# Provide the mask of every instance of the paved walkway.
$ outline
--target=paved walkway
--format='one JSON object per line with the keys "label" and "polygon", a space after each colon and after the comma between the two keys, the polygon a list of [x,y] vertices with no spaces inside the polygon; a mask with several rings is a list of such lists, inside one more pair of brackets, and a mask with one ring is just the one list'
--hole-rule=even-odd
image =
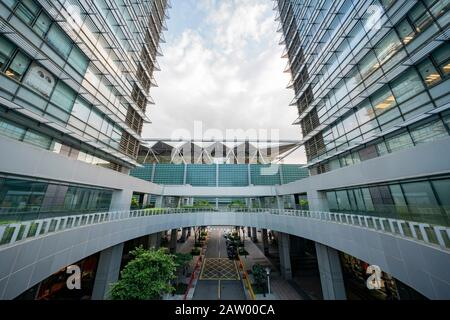
{"label": "paved walkway", "polygon": [[235,262],[228,260],[226,248],[225,239],[223,239],[224,229],[218,228],[210,228],[209,233],[205,258],[199,278],[196,284],[193,300],[246,300],[245,294]]}
{"label": "paved walkway", "polygon": [[[244,262],[246,270],[251,270],[254,264],[261,264],[264,268],[269,267],[271,270],[270,278],[271,286],[271,291],[273,294],[272,299],[277,300],[303,300],[302,296],[298,293],[290,283],[282,278],[278,270],[272,261],[267,258],[259,247],[249,239],[246,237],[244,244],[246,250],[247,250],[249,254],[248,258],[242,257],[242,261]],[[258,232],[258,242],[262,243],[261,235]]]}

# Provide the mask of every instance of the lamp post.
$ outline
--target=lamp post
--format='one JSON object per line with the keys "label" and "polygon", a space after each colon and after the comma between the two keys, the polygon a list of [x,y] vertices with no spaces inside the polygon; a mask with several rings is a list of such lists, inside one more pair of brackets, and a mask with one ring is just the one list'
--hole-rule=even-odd
{"label": "lamp post", "polygon": [[268,291],[268,295],[272,294],[271,293],[270,280],[270,274],[271,270],[268,266],[265,270],[267,275]]}

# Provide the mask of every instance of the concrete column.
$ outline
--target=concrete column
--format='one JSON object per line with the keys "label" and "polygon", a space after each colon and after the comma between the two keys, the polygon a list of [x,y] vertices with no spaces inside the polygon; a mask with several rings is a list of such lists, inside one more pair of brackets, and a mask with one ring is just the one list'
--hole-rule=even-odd
{"label": "concrete column", "polygon": [[219,198],[216,198],[215,201],[215,206],[218,211],[219,208]]}
{"label": "concrete column", "polygon": [[292,278],[291,262],[290,257],[290,242],[289,235],[284,233],[278,232],[278,240],[279,254],[281,274],[285,280],[291,280]]}
{"label": "concrete column", "polygon": [[104,300],[108,299],[110,287],[111,284],[117,282],[119,278],[120,269],[122,258],[124,243],[120,244],[101,251],[94,284],[92,300]]}
{"label": "concrete column", "polygon": [[157,249],[159,248],[158,241],[158,234],[156,233],[148,236],[148,244],[150,249]]}
{"label": "concrete column", "polygon": [[182,231],[180,239],[181,242],[185,242],[187,237],[187,228],[182,228]]}
{"label": "concrete column", "polygon": [[252,237],[251,237],[253,242],[256,243],[258,241],[257,238],[257,228],[252,228]]}
{"label": "concrete column", "polygon": [[326,193],[324,192],[312,190],[307,192],[307,197],[309,206],[309,210],[314,211],[329,211],[328,201],[326,197]]}
{"label": "concrete column", "polygon": [[291,209],[294,209],[295,211],[296,207],[296,200],[294,195],[289,195],[289,200]]}
{"label": "concrete column", "polygon": [[250,240],[252,236],[252,229],[253,228],[249,227],[247,229],[247,235]]}
{"label": "concrete column", "polygon": [[156,197],[155,208],[162,208],[164,203],[164,197],[162,196],[158,196]]}
{"label": "concrete column", "polygon": [[110,210],[111,211],[125,211],[130,210],[131,204],[131,200],[133,196],[133,191],[131,190],[119,190],[113,192],[111,201]]}
{"label": "concrete column", "polygon": [[269,254],[269,247],[268,234],[267,229],[262,229],[262,235],[263,247],[264,253],[267,257]]}
{"label": "concrete column", "polygon": [[176,251],[177,243],[178,229],[172,229],[171,231],[170,242],[169,249],[171,253],[175,253]]}
{"label": "concrete column", "polygon": [[320,275],[322,289],[323,295],[324,300],[346,300],[346,294],[342,272],[338,251],[334,249],[316,242],[315,244]]}
{"label": "concrete column", "polygon": [[276,199],[277,209],[284,209],[284,200],[283,196],[276,196]]}

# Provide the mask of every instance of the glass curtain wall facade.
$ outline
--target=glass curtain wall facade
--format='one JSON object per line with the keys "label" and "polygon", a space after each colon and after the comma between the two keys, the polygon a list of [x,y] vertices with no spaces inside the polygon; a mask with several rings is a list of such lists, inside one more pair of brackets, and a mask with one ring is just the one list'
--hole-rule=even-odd
{"label": "glass curtain wall facade", "polygon": [[[450,43],[447,35],[450,28],[450,1],[446,0],[348,0],[330,1],[294,0],[276,0],[285,47],[285,55],[288,59],[288,69],[293,76],[289,86],[295,90],[295,97],[291,104],[297,107],[299,116],[295,123],[301,126],[310,175],[318,175],[422,144],[448,138],[450,134]],[[384,205],[384,209],[378,208],[375,212],[399,213],[393,200],[371,194],[372,202],[375,198]],[[433,195],[436,206],[433,210],[445,215],[444,203]],[[411,212],[412,205],[408,205],[408,214],[421,216],[422,207],[432,203],[417,204],[417,211]],[[355,203],[355,207],[343,205],[333,209],[356,211],[371,211],[359,209]],[[435,217],[427,221],[447,221],[447,217]],[[395,198],[392,189],[388,198]]]}
{"label": "glass curtain wall facade", "polygon": [[119,171],[126,171],[136,165],[143,124],[149,121],[147,114],[147,105],[153,103],[150,93],[151,86],[155,84],[153,72],[159,69],[156,59],[160,54],[158,45],[165,26],[166,12],[169,6],[168,0],[138,1],[92,1],[64,0],[54,1],[16,0],[1,0],[0,5],[1,32],[0,37],[0,134],[82,161],[103,166]]}
{"label": "glass curtain wall facade", "polygon": [[167,185],[189,185],[203,187],[243,187],[253,185],[280,185],[300,180],[309,177],[308,170],[301,165],[294,165],[284,164],[275,166],[276,171],[272,169],[271,165],[245,164],[215,164],[211,165],[203,164],[161,164],[143,164],[141,167],[133,169],[130,174],[135,177],[158,184]]}

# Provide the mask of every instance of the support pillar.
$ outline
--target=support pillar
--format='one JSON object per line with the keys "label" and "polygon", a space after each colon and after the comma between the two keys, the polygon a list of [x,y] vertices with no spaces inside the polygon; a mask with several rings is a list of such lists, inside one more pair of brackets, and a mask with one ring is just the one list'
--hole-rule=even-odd
{"label": "support pillar", "polygon": [[178,229],[172,229],[171,232],[170,243],[169,247],[170,253],[174,253],[176,252],[177,242]]}
{"label": "support pillar", "polygon": [[322,289],[323,295],[324,300],[346,300],[346,294],[344,282],[342,272],[341,263],[339,257],[338,251],[334,249],[316,242],[315,244],[320,275]]}
{"label": "support pillar", "polygon": [[158,244],[158,234],[156,233],[148,236],[148,243],[149,249],[158,249],[159,245]]}
{"label": "support pillar", "polygon": [[100,254],[98,265],[93,288],[92,300],[104,300],[108,299],[110,287],[110,285],[118,281],[119,277],[120,269],[122,258],[124,243],[122,243],[104,250]]}
{"label": "support pillar", "polygon": [[181,242],[185,242],[187,237],[187,228],[182,228],[182,231],[180,240]]}
{"label": "support pillar", "polygon": [[252,229],[253,228],[249,227],[247,229],[247,234],[249,239],[251,239],[252,235]]}
{"label": "support pillar", "polygon": [[283,196],[276,196],[276,199],[277,209],[284,209],[284,201]]}
{"label": "support pillar", "polygon": [[255,227],[256,228],[252,228],[252,240],[255,244],[256,243],[258,242],[257,235],[257,228]]}
{"label": "support pillar", "polygon": [[267,229],[262,229],[262,235],[263,247],[264,255],[268,256],[269,254],[269,247],[268,234]]}
{"label": "support pillar", "polygon": [[285,280],[291,280],[292,278],[291,262],[290,257],[290,242],[289,235],[284,233],[279,232],[278,235],[278,239],[279,253],[281,274]]}
{"label": "support pillar", "polygon": [[308,204],[309,206],[309,210],[314,211],[329,211],[328,201],[325,192],[317,191],[314,190],[310,191],[310,189],[307,193]]}
{"label": "support pillar", "polygon": [[131,190],[119,190],[113,192],[111,201],[110,210],[111,211],[126,211],[130,210],[132,197],[133,197],[133,191]]}
{"label": "support pillar", "polygon": [[155,204],[155,208],[163,208],[164,198],[163,196],[157,196],[156,199]]}

